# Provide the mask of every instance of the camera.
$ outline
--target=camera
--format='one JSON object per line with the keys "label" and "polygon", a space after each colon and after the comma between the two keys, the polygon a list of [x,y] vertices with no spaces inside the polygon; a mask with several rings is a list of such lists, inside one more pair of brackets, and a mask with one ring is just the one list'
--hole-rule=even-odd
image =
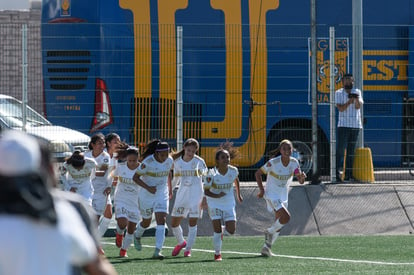
{"label": "camera", "polygon": [[357,98],[360,96],[358,94],[350,93],[349,95],[348,93],[348,98]]}

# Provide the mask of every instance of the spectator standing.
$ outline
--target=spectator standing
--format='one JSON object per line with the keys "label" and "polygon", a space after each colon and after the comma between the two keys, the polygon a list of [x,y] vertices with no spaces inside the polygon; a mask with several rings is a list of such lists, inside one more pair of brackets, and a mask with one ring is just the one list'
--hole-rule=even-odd
{"label": "spectator standing", "polygon": [[343,78],[343,87],[335,92],[335,103],[339,112],[338,116],[337,133],[336,171],[336,177],[338,181],[342,181],[340,170],[343,166],[345,148],[346,152],[345,171],[342,171],[344,180],[352,180],[352,172],[355,149],[358,138],[362,129],[361,109],[364,103],[361,91],[358,89],[353,88],[354,80],[352,74],[345,74]]}

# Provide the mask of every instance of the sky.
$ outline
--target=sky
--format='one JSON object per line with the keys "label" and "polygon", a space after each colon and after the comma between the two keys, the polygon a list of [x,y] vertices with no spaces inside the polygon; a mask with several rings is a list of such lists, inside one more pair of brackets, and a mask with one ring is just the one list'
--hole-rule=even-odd
{"label": "sky", "polygon": [[14,10],[25,9],[29,9],[29,1],[31,0],[0,0],[0,10]]}

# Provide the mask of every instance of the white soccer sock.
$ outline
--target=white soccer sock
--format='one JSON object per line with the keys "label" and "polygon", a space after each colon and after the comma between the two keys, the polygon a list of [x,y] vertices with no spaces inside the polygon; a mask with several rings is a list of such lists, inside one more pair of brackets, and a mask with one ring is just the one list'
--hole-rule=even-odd
{"label": "white soccer sock", "polygon": [[140,223],[138,223],[134,234],[136,239],[137,238],[143,237],[142,236],[143,234],[146,229],[147,228],[143,228]]}
{"label": "white soccer sock", "polygon": [[155,236],[156,238],[156,243],[155,245],[157,249],[161,250],[163,246],[165,239],[165,225],[157,225],[156,228]]}
{"label": "white soccer sock", "polygon": [[280,223],[279,219],[277,219],[273,225],[269,228],[266,230],[271,234],[273,234],[281,229],[284,225]]}
{"label": "white soccer sock", "polygon": [[124,235],[125,229],[124,227],[124,229],[120,229],[118,223],[116,226],[116,232],[121,235]]}
{"label": "white soccer sock", "polygon": [[100,222],[98,226],[98,230],[100,238],[101,237],[103,237],[108,228],[109,225],[111,221],[112,220],[103,216],[100,220]]}
{"label": "white soccer sock", "polygon": [[224,225],[222,225],[222,234],[225,236],[230,236],[231,234],[226,230],[226,226]]}
{"label": "white soccer sock", "polygon": [[180,225],[176,227],[172,227],[172,231],[174,236],[176,237],[177,241],[178,244],[182,244],[185,241],[183,235],[182,229]]}
{"label": "white soccer sock", "polygon": [[279,232],[275,232],[273,235],[271,243],[273,245],[278,237],[280,233],[280,230]]}
{"label": "white soccer sock", "polygon": [[129,234],[127,231],[126,234],[123,240],[122,249],[127,250],[132,243],[133,241],[134,236],[133,234]]}
{"label": "white soccer sock", "polygon": [[222,241],[221,237],[221,233],[218,233],[214,232],[213,237],[213,244],[215,252],[216,256],[217,255],[221,254]]}
{"label": "white soccer sock", "polygon": [[189,226],[188,238],[187,239],[186,251],[192,250],[191,249],[193,245],[194,245],[197,234],[197,225],[193,226]]}

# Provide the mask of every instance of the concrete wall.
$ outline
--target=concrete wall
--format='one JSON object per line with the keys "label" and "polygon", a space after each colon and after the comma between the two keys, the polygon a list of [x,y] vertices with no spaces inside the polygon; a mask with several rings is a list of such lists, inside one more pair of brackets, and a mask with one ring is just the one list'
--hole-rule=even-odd
{"label": "concrete wall", "polygon": [[[322,184],[320,185],[312,185],[294,186],[290,188],[289,199],[289,211],[291,215],[291,221],[281,230],[281,235],[406,235],[413,234],[414,212],[414,184]],[[236,207],[237,217],[237,234],[244,236],[263,235],[263,231],[270,226],[274,219],[273,214],[268,212],[264,200],[256,197],[259,189],[253,186],[243,186],[241,189],[244,200],[241,204],[237,203]],[[211,222],[206,211],[198,224],[198,234],[202,236],[209,236],[213,234]],[[188,228],[186,219],[182,224],[183,231],[187,234]],[[167,218],[168,225],[170,225],[170,217]],[[173,206],[173,200],[169,203]]]}
{"label": "concrete wall", "polygon": [[22,74],[22,28],[23,24],[27,24],[27,58],[27,78],[28,100],[29,105],[42,113],[43,109],[42,76],[41,57],[40,22],[41,14],[40,9],[33,9],[29,10],[0,10],[0,93],[10,95],[15,97],[21,100],[22,94],[22,83],[23,79]]}

